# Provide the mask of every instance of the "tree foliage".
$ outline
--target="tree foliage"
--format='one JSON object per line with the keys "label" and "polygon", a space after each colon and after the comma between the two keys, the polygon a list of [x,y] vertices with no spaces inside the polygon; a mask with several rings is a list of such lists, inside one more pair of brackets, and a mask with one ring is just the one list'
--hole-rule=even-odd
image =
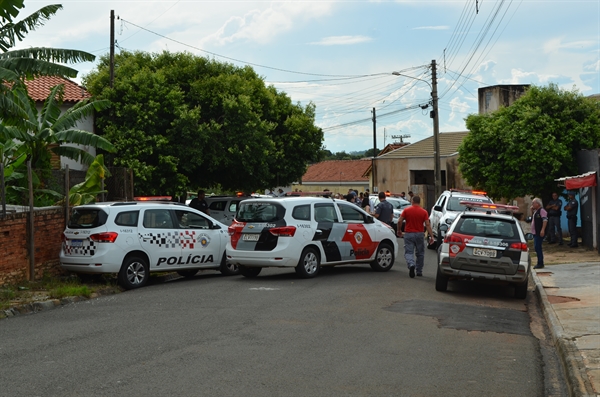
{"label": "tree foliage", "polygon": [[466,125],[470,132],[459,148],[459,160],[461,174],[472,187],[485,190],[493,197],[515,198],[529,195],[547,197],[556,189],[557,184],[553,179],[577,173],[576,154],[580,149],[594,149],[600,147],[600,110],[599,103],[589,98],[584,97],[576,91],[568,91],[560,89],[553,83],[546,87],[532,87],[520,98],[510,106],[486,115],[471,115],[466,118]]}
{"label": "tree foliage", "polygon": [[115,86],[110,89],[108,57],[102,57],[97,70],[84,77],[84,83],[90,92],[99,97],[109,99],[113,105],[97,118],[98,131],[111,141],[117,149],[117,154],[106,156],[109,165],[133,167],[137,194],[170,194],[178,196],[190,189],[219,186],[224,189],[249,191],[288,184],[299,179],[305,171],[308,162],[316,160],[323,138],[323,132],[314,125],[315,109],[312,103],[305,107],[295,104],[284,94],[269,86],[249,67],[242,68],[185,53],[164,53],[157,54],[123,52],[115,57]]}

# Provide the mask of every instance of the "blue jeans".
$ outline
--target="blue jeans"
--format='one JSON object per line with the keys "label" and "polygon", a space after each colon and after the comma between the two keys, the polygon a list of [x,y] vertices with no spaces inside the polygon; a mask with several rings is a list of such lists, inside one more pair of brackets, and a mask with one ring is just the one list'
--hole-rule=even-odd
{"label": "blue jeans", "polygon": [[[422,273],[424,265],[424,255],[425,249],[424,236],[424,232],[417,232],[415,233],[404,233],[404,244],[405,252],[404,256],[407,263],[408,268],[415,267],[417,273]],[[416,252],[416,264],[414,257]]]}
{"label": "blue jeans", "polygon": [[540,236],[536,235],[534,235],[534,247],[537,257],[537,265],[542,266],[544,265],[543,255],[542,246],[543,240],[544,238]]}

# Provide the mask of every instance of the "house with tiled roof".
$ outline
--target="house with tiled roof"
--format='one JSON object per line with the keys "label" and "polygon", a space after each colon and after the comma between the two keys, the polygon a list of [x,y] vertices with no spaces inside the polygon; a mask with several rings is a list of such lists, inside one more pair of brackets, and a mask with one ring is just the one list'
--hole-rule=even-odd
{"label": "house with tiled roof", "polygon": [[[373,182],[374,190],[383,191],[388,190],[395,194],[411,191],[421,196],[423,200],[423,206],[428,209],[432,206],[435,200],[434,183],[434,158],[433,153],[434,141],[432,136],[420,141],[402,147],[376,157],[375,162],[375,178]],[[441,175],[442,190],[450,188],[468,188],[459,173],[457,164],[458,148],[469,132],[464,130],[463,132],[447,132],[439,134]],[[373,173],[370,167],[363,176],[371,178]]]}
{"label": "house with tiled roof", "polygon": [[369,187],[369,176],[365,175],[366,171],[371,165],[371,159],[362,159],[358,160],[332,160],[324,161],[310,165],[299,183],[294,183],[293,190],[308,192],[320,192],[327,189],[333,193],[338,193],[347,194],[349,189],[357,190],[362,192]]}
{"label": "house with tiled roof", "polygon": [[[25,83],[29,96],[34,100],[39,111],[40,111],[52,88],[60,84],[64,84],[64,90],[63,103],[61,107],[61,112],[64,112],[79,102],[83,100],[91,97],[91,95],[85,88],[70,80],[65,78],[53,76],[40,76],[30,80],[26,80]],[[60,158],[53,153],[51,163],[54,169],[64,168],[67,164],[71,170],[84,170],[88,168],[82,164],[66,158]],[[75,127],[77,129],[94,132],[94,120],[92,116],[79,121]],[[95,156],[95,148],[91,147],[84,147],[89,153]]]}

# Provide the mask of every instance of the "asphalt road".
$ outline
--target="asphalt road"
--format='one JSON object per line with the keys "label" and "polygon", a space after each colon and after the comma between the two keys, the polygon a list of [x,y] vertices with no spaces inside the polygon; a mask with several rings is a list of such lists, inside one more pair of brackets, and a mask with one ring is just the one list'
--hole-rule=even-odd
{"label": "asphalt road", "polygon": [[555,356],[544,340],[544,329],[536,313],[533,293],[525,301],[512,298],[513,288],[450,283],[448,293],[435,292],[435,253],[427,250],[425,276],[410,279],[401,252],[391,272],[375,273],[367,266],[343,266],[323,271],[316,279],[297,279],[292,269],[265,269],[258,278],[224,277],[215,272],[204,272],[191,279],[179,279],[112,296],[67,305],[54,310],[0,320],[0,396],[396,396],[535,396],[562,395]]}

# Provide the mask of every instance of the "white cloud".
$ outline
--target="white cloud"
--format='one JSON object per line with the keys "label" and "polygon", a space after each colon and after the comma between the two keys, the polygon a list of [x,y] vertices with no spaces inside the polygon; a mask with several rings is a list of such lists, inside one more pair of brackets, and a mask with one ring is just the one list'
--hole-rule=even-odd
{"label": "white cloud", "polygon": [[592,40],[581,40],[577,41],[563,42],[563,38],[553,38],[543,43],[543,51],[547,54],[556,53],[562,50],[581,50],[589,48],[593,48],[597,46],[597,42]]}
{"label": "white cloud", "polygon": [[323,38],[317,42],[312,42],[308,44],[315,45],[322,45],[326,46],[337,45],[349,45],[367,42],[372,41],[372,38],[365,36],[332,36]]}

